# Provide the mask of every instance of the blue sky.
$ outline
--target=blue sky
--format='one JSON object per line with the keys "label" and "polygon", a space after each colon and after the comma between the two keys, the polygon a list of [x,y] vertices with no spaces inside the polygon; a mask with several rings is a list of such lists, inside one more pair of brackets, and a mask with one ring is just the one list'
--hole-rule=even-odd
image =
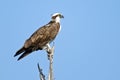
{"label": "blue sky", "polygon": [[61,31],[55,40],[55,44],[54,65],[54,76],[56,80],[120,80],[120,0],[63,0],[65,1],[59,0],[0,0],[0,39],[1,48],[0,53],[0,80],[39,80],[39,75],[37,67],[37,63],[39,62],[46,76],[48,72],[48,63],[47,56],[45,51],[40,51],[34,52],[20,61],[17,61],[18,56],[14,58],[13,56],[17,50],[23,46],[25,40],[37,29],[41,26],[49,22],[52,14],[56,12],[59,12],[63,14],[65,18],[61,20],[62,27]]}

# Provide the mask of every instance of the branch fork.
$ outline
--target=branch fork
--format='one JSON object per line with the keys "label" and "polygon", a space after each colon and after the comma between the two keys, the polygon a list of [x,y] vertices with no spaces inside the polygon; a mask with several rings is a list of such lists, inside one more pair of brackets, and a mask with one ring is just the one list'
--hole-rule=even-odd
{"label": "branch fork", "polygon": [[[54,80],[53,73],[53,61],[54,49],[54,44],[49,50],[48,52],[47,50],[47,54],[49,62],[49,67],[48,80]],[[38,68],[40,76],[40,80],[46,80],[45,77],[45,76],[42,71],[42,68],[41,70],[38,63]]]}

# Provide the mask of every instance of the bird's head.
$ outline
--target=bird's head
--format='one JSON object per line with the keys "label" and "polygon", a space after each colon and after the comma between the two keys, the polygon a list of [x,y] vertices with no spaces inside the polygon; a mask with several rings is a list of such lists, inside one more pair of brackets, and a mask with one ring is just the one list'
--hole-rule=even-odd
{"label": "bird's head", "polygon": [[52,16],[52,21],[59,22],[60,22],[60,19],[65,17],[61,14],[59,13],[54,13]]}

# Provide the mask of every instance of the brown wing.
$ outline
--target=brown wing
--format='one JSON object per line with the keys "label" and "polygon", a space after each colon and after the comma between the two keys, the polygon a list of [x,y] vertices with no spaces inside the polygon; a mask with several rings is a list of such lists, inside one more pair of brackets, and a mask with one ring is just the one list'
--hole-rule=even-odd
{"label": "brown wing", "polygon": [[60,24],[59,23],[49,22],[48,24],[40,28],[35,32],[32,34],[30,38],[25,41],[27,42],[25,42],[23,47],[19,50],[18,50],[14,56],[16,56],[22,53],[23,51],[23,53],[19,58],[18,60],[24,57],[32,52],[36,50],[42,49],[46,44],[52,42],[58,33],[59,32]]}
{"label": "brown wing", "polygon": [[48,43],[52,41],[52,39],[53,41],[59,31],[60,25],[61,24],[57,23],[50,22],[50,23],[40,28],[35,32],[34,32],[30,38],[25,42],[24,47],[26,48],[30,47],[34,47],[39,48],[37,47],[41,48],[47,44]]}

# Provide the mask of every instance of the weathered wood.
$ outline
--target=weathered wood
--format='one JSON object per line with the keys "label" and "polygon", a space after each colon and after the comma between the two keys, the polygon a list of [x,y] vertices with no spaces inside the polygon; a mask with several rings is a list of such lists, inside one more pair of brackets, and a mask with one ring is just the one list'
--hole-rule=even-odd
{"label": "weathered wood", "polygon": [[40,80],[45,80],[45,76],[42,71],[42,70],[39,65],[39,63],[36,65],[38,65],[39,75],[40,76]]}
{"label": "weathered wood", "polygon": [[53,46],[48,53],[49,66],[49,69],[48,80],[53,80],[54,79],[53,74],[53,60],[54,50],[54,46]]}

